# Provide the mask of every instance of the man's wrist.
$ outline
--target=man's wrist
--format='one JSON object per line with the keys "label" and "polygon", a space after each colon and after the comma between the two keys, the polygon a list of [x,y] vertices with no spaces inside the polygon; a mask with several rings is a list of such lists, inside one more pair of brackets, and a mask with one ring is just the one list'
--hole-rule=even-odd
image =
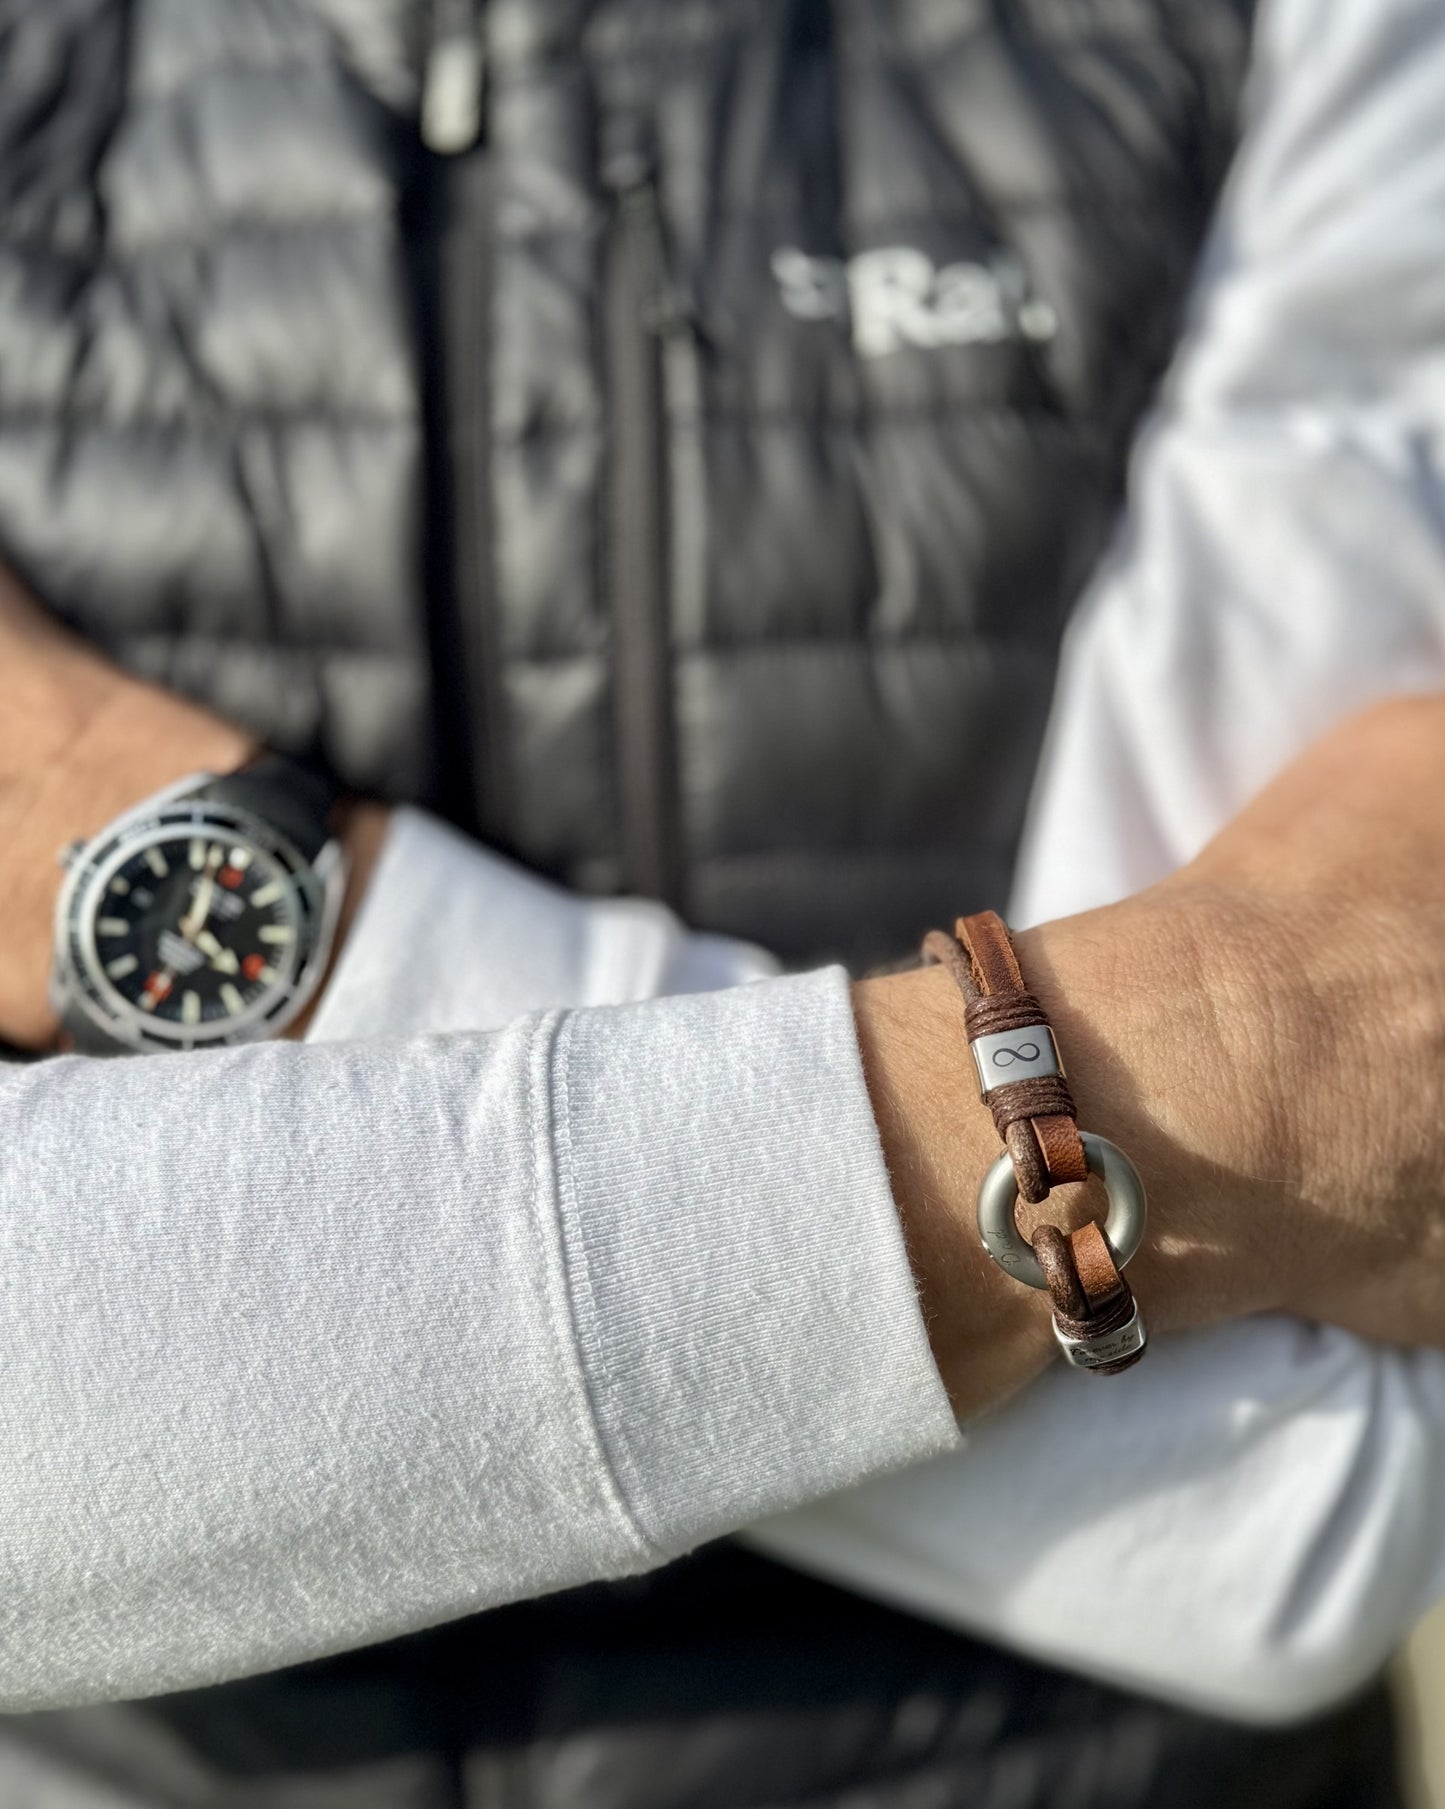
{"label": "man's wrist", "polygon": [[[1281,1279],[1271,1258],[1267,1197],[1268,1112],[1245,1078],[1258,1072],[1258,1054],[1237,1041],[1255,1019],[1235,993],[1258,984],[1243,942],[1230,941],[1219,911],[1181,886],[1163,886],[1101,910],[1039,926],[1017,938],[1025,976],[1051,1016],[1082,1126],[1115,1142],[1131,1156],[1145,1181],[1150,1203],[1149,1231],[1129,1274],[1153,1331],[1201,1326],[1281,1305]],[[1076,1215],[1096,1211],[1097,1200],[1074,1188]]]}
{"label": "man's wrist", "polygon": [[999,1151],[990,1120],[979,1100],[964,1033],[961,1003],[951,978],[938,967],[855,984],[854,1009],[867,1085],[934,1356],[956,1412],[966,1418],[999,1403],[1045,1367],[1053,1348],[1047,1298],[1017,1284],[992,1262],[979,1241],[973,1212],[978,1180]]}
{"label": "man's wrist", "polygon": [[336,831],[346,858],[346,884],[327,971],[310,1002],[284,1033],[293,1040],[304,1039],[351,930],[391,825],[392,813],[388,807],[372,802],[348,799],[341,807]]}
{"label": "man's wrist", "polygon": [[[1150,896],[1022,933],[1015,940],[1025,979],[1053,1021],[1083,1127],[1118,1143],[1136,1162],[1150,1195],[1150,1231],[1129,1275],[1152,1331],[1204,1324],[1278,1304],[1253,1173],[1262,1143],[1258,1107],[1242,1095],[1227,1032],[1229,986],[1238,983],[1216,947],[1207,912],[1194,911],[1187,900]],[[1048,1297],[1007,1277],[981,1249],[975,1219],[977,1185],[1000,1150],[988,1113],[979,1099],[956,986],[941,968],[860,983],[853,992],[865,1070],[936,1360],[957,1409],[964,1414],[993,1405],[1040,1370],[1053,1352]],[[1041,1207],[1019,1206],[1019,1223],[1026,1233],[1045,1218],[1074,1229],[1102,1208],[1096,1185],[1057,1189]]]}
{"label": "man's wrist", "polygon": [[114,670],[87,651],[60,640],[42,659],[25,661],[15,704],[34,725],[34,735],[10,744],[25,750],[24,764],[0,774],[0,797],[9,843],[0,876],[0,910],[7,927],[7,958],[0,966],[0,1037],[22,1047],[41,1049],[53,1043],[58,1029],[48,997],[55,906],[62,878],[57,856],[68,841],[91,838],[110,821],[151,794],[195,771],[232,771],[257,752],[257,744],[243,732],[185,701]]}

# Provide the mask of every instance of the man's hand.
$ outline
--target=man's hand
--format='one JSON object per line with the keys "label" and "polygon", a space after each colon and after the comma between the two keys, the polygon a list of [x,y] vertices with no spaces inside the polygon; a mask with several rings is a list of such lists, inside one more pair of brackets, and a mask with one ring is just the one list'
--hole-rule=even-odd
{"label": "man's hand", "polygon": [[[1135,1159],[1150,1192],[1150,1234],[1129,1273],[1151,1331],[1198,1326],[1261,1310],[1285,1310],[1390,1342],[1445,1345],[1445,700],[1395,701],[1352,721],[1308,752],[1182,871],[1124,903],[1039,927],[1016,938],[1026,979],[1052,1015],[1083,1125],[1117,1142]],[[1004,1277],[979,1250],[973,1217],[977,1182],[999,1149],[970,1075],[960,1001],[950,979],[935,969],[864,983],[854,990],[866,1070],[938,1360],[958,1406],[965,1412],[999,1398],[1047,1360],[1047,1300]],[[1094,1182],[1019,1211],[1025,1230],[1044,1216],[1072,1227],[1101,1208]]]}
{"label": "man's hand", "polygon": [[[231,772],[259,751],[252,738],[202,709],[123,673],[43,613],[0,568],[0,670],[5,692],[0,714],[0,920],[6,927],[0,955],[0,1041],[40,1050],[53,1045],[58,1028],[47,998],[55,905],[63,876],[57,857],[68,842],[91,837],[117,816],[159,789],[194,772]],[[343,934],[385,833],[386,813],[375,806],[352,807],[343,833],[352,869],[340,930]],[[202,913],[195,932],[204,934]]]}
{"label": "man's hand", "polygon": [[1389,1342],[1445,1344],[1445,698],[1398,699],[1351,720],[1296,762],[1182,872],[1152,895],[1156,908],[1185,910],[1210,919],[1219,971],[1205,982],[1220,995],[1219,1035],[1254,1131],[1247,1178],[1262,1247],[1257,1261],[1276,1275],[1276,1304]]}
{"label": "man's hand", "polygon": [[45,1048],[58,1032],[47,996],[55,904],[62,877],[57,855],[69,841],[88,837],[153,791],[196,770],[232,770],[256,751],[250,737],[197,708],[120,672],[77,638],[42,614],[9,577],[0,571],[0,672],[4,675],[5,705],[0,714],[0,917],[7,929],[0,961],[0,1038],[22,1047]]}

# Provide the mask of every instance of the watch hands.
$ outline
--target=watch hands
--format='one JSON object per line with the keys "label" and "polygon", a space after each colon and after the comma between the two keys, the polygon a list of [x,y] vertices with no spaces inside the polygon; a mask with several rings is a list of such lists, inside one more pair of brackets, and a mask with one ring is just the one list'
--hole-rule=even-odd
{"label": "watch hands", "polygon": [[194,939],[195,945],[200,952],[208,957],[211,965],[215,970],[225,974],[235,974],[239,968],[238,958],[234,950],[225,947],[209,929],[200,929]]}
{"label": "watch hands", "polygon": [[208,916],[216,887],[215,872],[221,858],[222,850],[217,843],[209,851],[204,868],[197,882],[195,897],[192,908],[178,925],[180,935],[199,946],[199,937]]}

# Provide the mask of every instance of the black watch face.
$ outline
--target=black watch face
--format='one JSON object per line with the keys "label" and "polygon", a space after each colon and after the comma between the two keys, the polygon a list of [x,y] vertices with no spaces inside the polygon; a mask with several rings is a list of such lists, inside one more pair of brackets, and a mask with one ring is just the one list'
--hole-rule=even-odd
{"label": "black watch face", "polygon": [[231,1034],[264,1015],[295,978],[303,920],[297,886],[287,869],[267,851],[224,827],[178,824],[149,832],[120,848],[99,876],[87,910],[92,972],[159,1035],[201,1040]]}

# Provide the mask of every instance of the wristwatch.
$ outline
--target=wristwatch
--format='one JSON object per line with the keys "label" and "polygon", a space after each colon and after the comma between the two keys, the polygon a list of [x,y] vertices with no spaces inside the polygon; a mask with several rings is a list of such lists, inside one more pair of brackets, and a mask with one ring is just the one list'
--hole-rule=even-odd
{"label": "wristwatch", "polygon": [[72,843],[60,855],[67,872],[57,907],[51,1001],[76,1051],[92,1054],[180,1051],[246,1043],[276,1036],[315,996],[329,959],[345,878],[345,857],[327,822],[339,792],[319,771],[270,754],[228,775],[196,774],[150,797],[87,842]]}

